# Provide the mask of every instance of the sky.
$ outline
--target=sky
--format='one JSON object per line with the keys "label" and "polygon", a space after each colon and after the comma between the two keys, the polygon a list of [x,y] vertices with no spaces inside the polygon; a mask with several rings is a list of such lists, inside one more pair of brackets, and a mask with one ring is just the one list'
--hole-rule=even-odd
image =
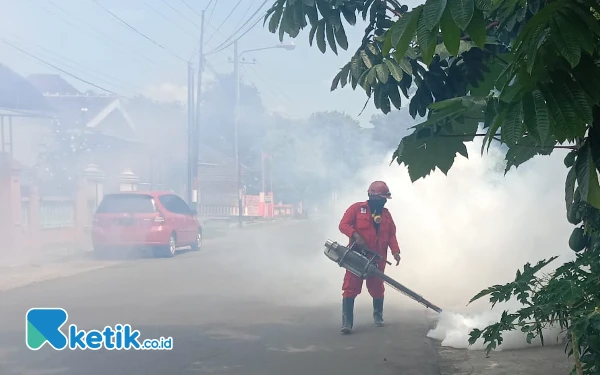
{"label": "sky", "polygon": [[[77,87],[85,89],[89,86],[57,70],[61,69],[93,84],[127,97],[142,93],[163,100],[186,100],[187,65],[190,59],[197,68],[201,18],[201,11],[206,8],[205,47],[207,66],[203,76],[208,84],[215,73],[232,72],[233,46],[216,53],[212,53],[238,30],[262,4],[261,0],[153,0],[3,0],[3,11],[0,15],[0,62],[23,76],[34,73],[60,73]],[[305,117],[316,111],[335,110],[346,112],[359,120],[362,125],[367,125],[372,115],[379,113],[371,102],[361,116],[357,117],[367,98],[363,91],[354,91],[349,87],[330,92],[330,85],[334,76],[357,48],[365,26],[360,23],[354,27],[346,26],[350,46],[347,51],[321,53],[316,46],[309,47],[307,27],[296,39],[285,38],[283,43],[296,45],[292,51],[277,48],[245,53],[240,72],[243,81],[256,85],[268,109],[294,117]],[[270,33],[262,21],[239,39],[239,52],[259,48],[275,46],[280,43],[278,35]],[[269,0],[260,11],[236,36],[242,34],[275,0]],[[133,26],[139,33],[129,28],[111,15],[109,11]],[[52,67],[37,61],[35,56],[55,66]],[[10,42],[26,52],[20,51],[2,41]]]}

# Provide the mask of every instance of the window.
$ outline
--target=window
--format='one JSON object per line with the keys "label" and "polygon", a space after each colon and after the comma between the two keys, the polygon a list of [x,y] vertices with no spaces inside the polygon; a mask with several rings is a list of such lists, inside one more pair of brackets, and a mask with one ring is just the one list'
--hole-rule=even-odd
{"label": "window", "polygon": [[161,203],[168,211],[179,214],[188,215],[192,213],[188,205],[182,199],[177,196],[173,195],[164,195],[159,197]]}
{"label": "window", "polygon": [[152,213],[156,212],[155,202],[151,196],[138,194],[109,194],[104,197],[96,212],[99,213]]}

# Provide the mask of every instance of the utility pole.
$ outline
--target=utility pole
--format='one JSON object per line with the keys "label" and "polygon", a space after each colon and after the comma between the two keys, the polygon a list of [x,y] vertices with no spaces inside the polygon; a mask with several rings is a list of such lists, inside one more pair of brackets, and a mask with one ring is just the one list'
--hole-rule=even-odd
{"label": "utility pole", "polygon": [[[196,108],[194,125],[195,131],[193,142],[194,144],[193,174],[194,183],[193,200],[196,209],[199,210],[199,181],[198,170],[200,146],[201,114],[202,92],[202,81],[204,66],[204,40],[205,18],[205,11],[203,8],[201,15],[201,29],[199,45],[199,56],[197,84]],[[192,80],[192,86],[193,84],[193,78]]]}
{"label": "utility pole", "polygon": [[[241,168],[239,148],[239,123],[240,101],[240,88],[239,67],[240,63],[239,59],[241,55],[248,52],[266,50],[266,49],[283,48],[287,50],[292,50],[296,47],[293,45],[279,45],[268,47],[258,48],[244,51],[240,53],[238,51],[238,39],[234,40],[233,44],[234,48],[234,54],[233,61],[234,67],[233,71],[234,75],[234,86],[235,90],[234,101],[234,133],[235,155],[235,159],[237,179],[238,199],[238,225],[241,229],[243,225],[242,182],[241,175]],[[244,64],[253,64],[246,62],[241,62]]]}
{"label": "utility pole", "polygon": [[188,112],[188,122],[187,126],[188,132],[188,144],[187,187],[186,196],[188,204],[191,205],[193,200],[193,196],[192,192],[194,181],[194,172],[193,165],[194,155],[196,148],[194,145],[195,134],[194,119],[194,73],[192,64],[188,61],[188,71],[187,75],[188,80],[187,84],[188,92],[187,102]]}
{"label": "utility pole", "polygon": [[239,118],[240,96],[239,70],[238,42],[237,38],[234,42],[234,85],[235,89],[234,104],[235,102],[234,111],[234,132],[235,154],[236,173],[237,177],[238,201],[238,227],[243,227],[243,215],[242,192],[241,170],[239,150]]}

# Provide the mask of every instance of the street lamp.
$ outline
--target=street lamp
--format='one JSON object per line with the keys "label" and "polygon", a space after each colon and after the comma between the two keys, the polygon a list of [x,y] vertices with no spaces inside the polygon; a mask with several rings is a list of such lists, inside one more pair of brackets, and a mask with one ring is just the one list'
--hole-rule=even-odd
{"label": "street lamp", "polygon": [[243,214],[242,193],[241,172],[241,168],[239,152],[239,123],[240,91],[239,68],[239,58],[245,53],[270,49],[277,49],[294,50],[295,46],[293,43],[289,44],[280,44],[273,46],[259,48],[247,50],[238,53],[238,42],[237,38],[234,42],[234,56],[233,60],[234,66],[235,99],[234,114],[234,132],[235,154],[236,171],[237,175],[238,205],[238,225],[241,229],[243,225]]}

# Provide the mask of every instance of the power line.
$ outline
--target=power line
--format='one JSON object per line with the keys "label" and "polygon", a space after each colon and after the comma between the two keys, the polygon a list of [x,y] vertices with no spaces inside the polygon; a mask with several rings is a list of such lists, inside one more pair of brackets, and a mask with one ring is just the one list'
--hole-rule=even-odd
{"label": "power line", "polygon": [[142,3],[166,20],[173,24],[181,30],[196,40],[197,36],[192,33],[188,30],[184,28],[178,23],[174,21],[161,12],[151,5],[145,0],[140,0]]}
{"label": "power line", "polygon": [[167,1],[165,0],[161,0],[162,2],[178,14],[182,17],[184,18],[197,28],[200,29],[200,26],[193,21]]}
{"label": "power line", "polygon": [[[96,77],[97,79],[115,87],[119,87],[126,90],[137,94],[142,91],[132,85],[125,83],[123,86],[122,83],[119,79],[105,74],[101,74],[91,69],[86,69],[79,63],[66,57],[60,55],[56,53],[50,49],[31,41],[29,41],[30,44],[38,47],[39,49],[47,51],[47,55],[54,55],[56,59],[62,60],[68,62],[63,64],[73,70],[81,72],[85,74],[89,74]],[[11,35],[14,38],[21,42],[20,45],[23,41],[27,42],[27,40],[5,30],[1,30],[4,32]],[[103,76],[109,79],[101,78]]]}
{"label": "power line", "polygon": [[[259,63],[256,63],[258,64],[254,64],[259,68],[257,69],[256,69],[251,65],[247,67],[252,71],[268,86],[269,86],[269,82],[267,78],[260,73],[259,74],[259,70],[265,72],[267,77],[269,75],[265,70],[263,66]],[[276,88],[274,89],[280,93],[278,94],[284,97],[289,103],[293,105],[294,103],[292,99],[288,96],[282,88],[275,83],[275,84],[272,85]]]}
{"label": "power line", "polygon": [[32,58],[43,64],[48,66],[82,82],[99,89],[112,94],[116,96],[125,97],[101,86],[95,84],[63,69],[36,56],[1,37],[0,36],[0,41],[10,46]]}
{"label": "power line", "polygon": [[137,29],[108,9],[102,5],[96,0],[91,0],[102,9],[108,13],[113,17],[122,23],[131,30],[138,34],[149,41],[170,54],[176,58],[181,60],[187,63],[187,60],[172,52]]}
{"label": "power line", "polygon": [[[263,16],[261,15],[245,32],[240,35],[230,42],[225,45],[221,44],[222,47],[218,47],[215,49],[207,53],[207,55],[217,53],[222,51],[232,45],[238,40],[241,38],[254,28],[261,20]],[[232,38],[235,34],[231,34],[233,35],[228,38],[228,40]]]}
{"label": "power line", "polygon": [[[219,0],[216,0],[212,9],[211,13],[209,15],[208,21],[209,23],[211,19],[217,5]],[[207,8],[208,10],[208,5]],[[212,0],[211,1],[212,3]]]}
{"label": "power line", "polygon": [[206,7],[204,8],[205,12],[211,5],[214,0],[210,0]]}
{"label": "power line", "polygon": [[252,0],[244,13],[240,19],[238,23],[235,28],[239,28],[246,16],[252,7],[254,3],[257,0]]}
{"label": "power line", "polygon": [[[220,45],[213,50],[207,53],[210,54],[214,52],[218,52],[232,45],[235,40],[226,45],[225,44],[230,40],[247,24],[257,15],[269,0],[264,0],[257,10],[250,16],[246,22],[228,38]],[[262,18],[262,14],[252,26],[243,33],[243,34],[236,38],[236,40],[240,38],[246,34],[259,23]]]}
{"label": "power line", "polygon": [[239,6],[241,4],[242,0],[238,0],[237,4],[232,9],[227,16],[217,28],[215,32],[212,35],[207,41],[208,44],[212,38],[218,33],[221,28],[225,23],[232,15]]}
{"label": "power line", "polygon": [[201,17],[201,14],[197,12],[194,8],[190,6],[188,2],[185,0],[180,0],[185,6],[198,16]]}
{"label": "power line", "polygon": [[[138,53],[132,51],[130,46],[126,46],[118,42],[114,39],[108,36],[102,31],[100,31],[96,28],[95,28],[86,21],[80,18],[73,15],[73,13],[68,11],[64,8],[51,0],[46,0],[49,4],[60,10],[66,14],[78,19],[86,24],[86,26],[97,33],[105,38],[116,46],[122,48],[117,48],[122,52],[129,53],[137,57],[142,57],[145,61],[155,65],[159,65],[155,61],[145,56]],[[61,19],[61,20],[75,29],[87,34],[93,38],[97,38],[90,33],[87,29],[79,27],[71,22],[60,15],[42,6],[43,7],[39,7],[46,12],[54,15]],[[134,59],[140,63],[141,59]]]}

